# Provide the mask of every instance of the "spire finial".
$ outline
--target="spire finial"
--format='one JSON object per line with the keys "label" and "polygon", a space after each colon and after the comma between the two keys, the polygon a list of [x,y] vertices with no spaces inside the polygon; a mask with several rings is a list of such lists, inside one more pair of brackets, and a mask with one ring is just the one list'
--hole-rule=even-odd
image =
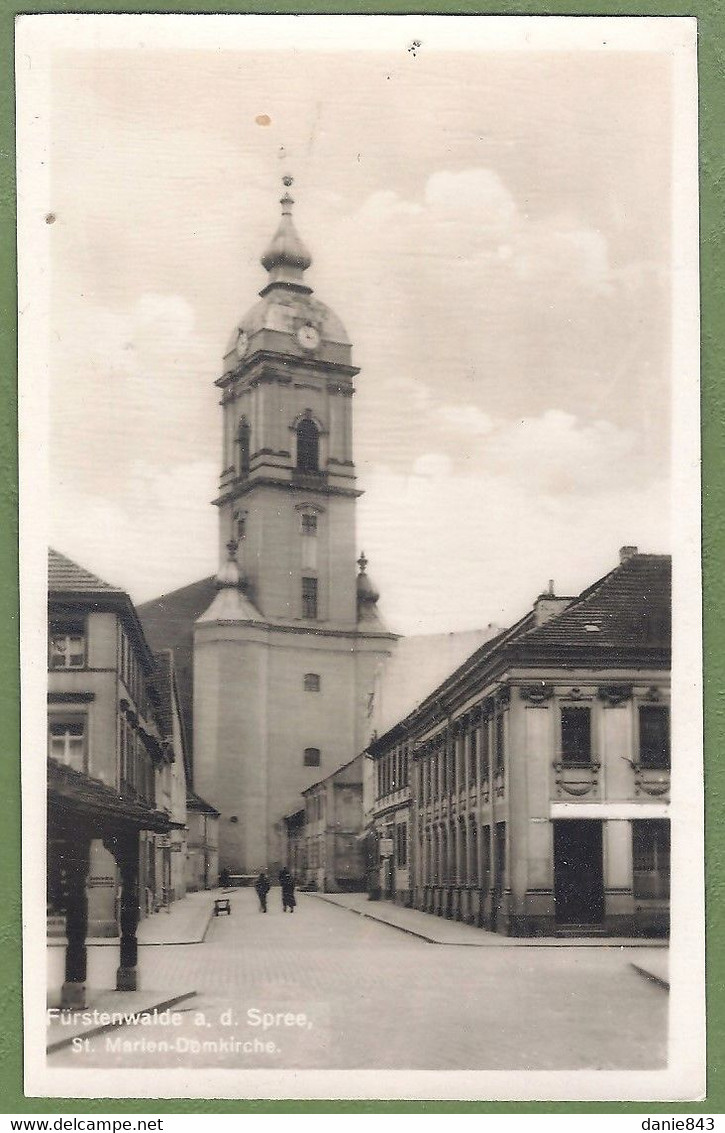
{"label": "spire finial", "polygon": [[222,566],[216,578],[216,586],[220,589],[226,587],[239,587],[241,583],[239,567],[236,558],[238,543],[236,540],[232,539],[226,543],[227,552],[228,556],[226,561]]}
{"label": "spire finial", "polygon": [[294,200],[288,191],[295,181],[291,174],[286,174],[281,178],[285,191],[280,200],[282,216],[276,232],[261,259],[262,264],[270,274],[270,281],[260,293],[263,297],[271,286],[282,285],[289,289],[310,293],[311,289],[303,282],[303,274],[312,262],[311,256],[295,229],[292,217],[292,207]]}
{"label": "spire finial", "polygon": [[360,575],[364,574],[369,561],[366,557],[364,551],[362,551],[357,563],[360,569]]}

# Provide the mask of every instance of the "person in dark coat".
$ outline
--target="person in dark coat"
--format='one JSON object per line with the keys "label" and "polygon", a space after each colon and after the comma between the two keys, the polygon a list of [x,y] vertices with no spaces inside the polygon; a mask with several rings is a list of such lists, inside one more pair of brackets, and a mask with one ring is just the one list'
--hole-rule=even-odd
{"label": "person in dark coat", "polygon": [[279,877],[282,893],[282,902],[283,912],[289,911],[293,912],[296,904],[296,900],[294,895],[295,883],[294,877],[285,866],[280,872]]}
{"label": "person in dark coat", "polygon": [[260,912],[267,913],[267,895],[271,886],[266,873],[262,870],[255,884],[255,888],[260,902]]}

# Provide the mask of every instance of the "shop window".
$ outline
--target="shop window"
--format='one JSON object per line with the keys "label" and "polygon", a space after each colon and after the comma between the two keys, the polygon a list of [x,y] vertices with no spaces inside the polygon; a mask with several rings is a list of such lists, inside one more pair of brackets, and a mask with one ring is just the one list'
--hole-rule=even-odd
{"label": "shop window", "polygon": [[313,767],[320,766],[320,750],[313,747],[304,749],[304,766]]}
{"label": "shop window", "polygon": [[635,898],[665,900],[669,898],[670,886],[670,825],[668,820],[633,820],[632,825],[633,853],[633,894]]}
{"label": "shop window", "polygon": [[49,756],[56,761],[81,772],[85,772],[86,728],[86,717],[53,718],[49,722]]}
{"label": "shop window", "polygon": [[86,641],[84,631],[82,627],[56,629],[52,627],[49,639],[49,668],[54,669],[84,668],[86,661]]}
{"label": "shop window", "polygon": [[561,709],[561,762],[575,764],[585,764],[591,762],[591,713],[588,707],[567,707]]}
{"label": "shop window", "polygon": [[670,769],[670,740],[669,711],[667,707],[659,706],[640,706],[639,711],[639,762],[642,767],[652,769]]}

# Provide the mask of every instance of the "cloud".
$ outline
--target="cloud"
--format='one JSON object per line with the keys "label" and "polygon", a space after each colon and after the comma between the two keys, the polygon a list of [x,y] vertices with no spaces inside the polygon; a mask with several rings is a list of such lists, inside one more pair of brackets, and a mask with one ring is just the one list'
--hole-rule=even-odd
{"label": "cloud", "polygon": [[50,529],[49,536],[52,545],[105,580],[127,590],[134,601],[140,602],[215,572],[217,568],[217,511],[209,505],[218,471],[216,464],[196,462],[176,464],[160,471],[151,462],[135,462],[125,470],[125,491],[114,498],[59,482],[51,483]]}
{"label": "cloud", "polygon": [[475,436],[481,436],[489,434],[494,427],[493,419],[473,404],[466,405],[443,405],[438,412],[441,419],[463,433],[469,433]]}
{"label": "cloud", "polygon": [[617,564],[619,546],[632,543],[644,551],[667,552],[670,545],[668,516],[670,501],[668,482],[657,481],[644,488],[619,487],[592,494],[548,496],[537,479],[458,473],[430,453],[412,474],[402,474],[379,464],[366,476],[358,514],[359,540],[370,560],[370,572],[381,592],[380,607],[394,630],[405,633],[449,631],[486,625],[490,622],[509,624],[521,616],[553,577],[558,594],[576,594]]}
{"label": "cloud", "polygon": [[540,491],[549,494],[607,493],[614,486],[631,484],[640,473],[635,434],[602,420],[584,424],[572,414],[553,409],[545,412],[541,417],[529,418],[501,426],[495,431],[484,457],[488,467],[521,480],[536,483]]}

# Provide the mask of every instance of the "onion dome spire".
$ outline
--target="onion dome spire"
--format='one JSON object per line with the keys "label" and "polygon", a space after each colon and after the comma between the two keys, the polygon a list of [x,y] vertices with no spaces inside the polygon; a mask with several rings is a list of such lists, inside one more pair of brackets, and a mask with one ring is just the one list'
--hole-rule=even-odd
{"label": "onion dome spire", "polygon": [[289,192],[294,179],[287,175],[282,178],[286,191],[280,200],[282,211],[280,223],[271,241],[261,257],[261,263],[269,274],[269,280],[260,293],[262,297],[274,286],[281,286],[298,292],[311,293],[312,289],[303,280],[304,271],[312,264],[312,256],[298,234],[292,218],[292,208],[294,201]]}
{"label": "onion dome spire", "polygon": [[379,593],[376,587],[366,572],[368,561],[363,551],[360,557],[357,561],[359,568],[359,573],[357,577],[357,599],[359,605],[373,605],[379,600]]}

